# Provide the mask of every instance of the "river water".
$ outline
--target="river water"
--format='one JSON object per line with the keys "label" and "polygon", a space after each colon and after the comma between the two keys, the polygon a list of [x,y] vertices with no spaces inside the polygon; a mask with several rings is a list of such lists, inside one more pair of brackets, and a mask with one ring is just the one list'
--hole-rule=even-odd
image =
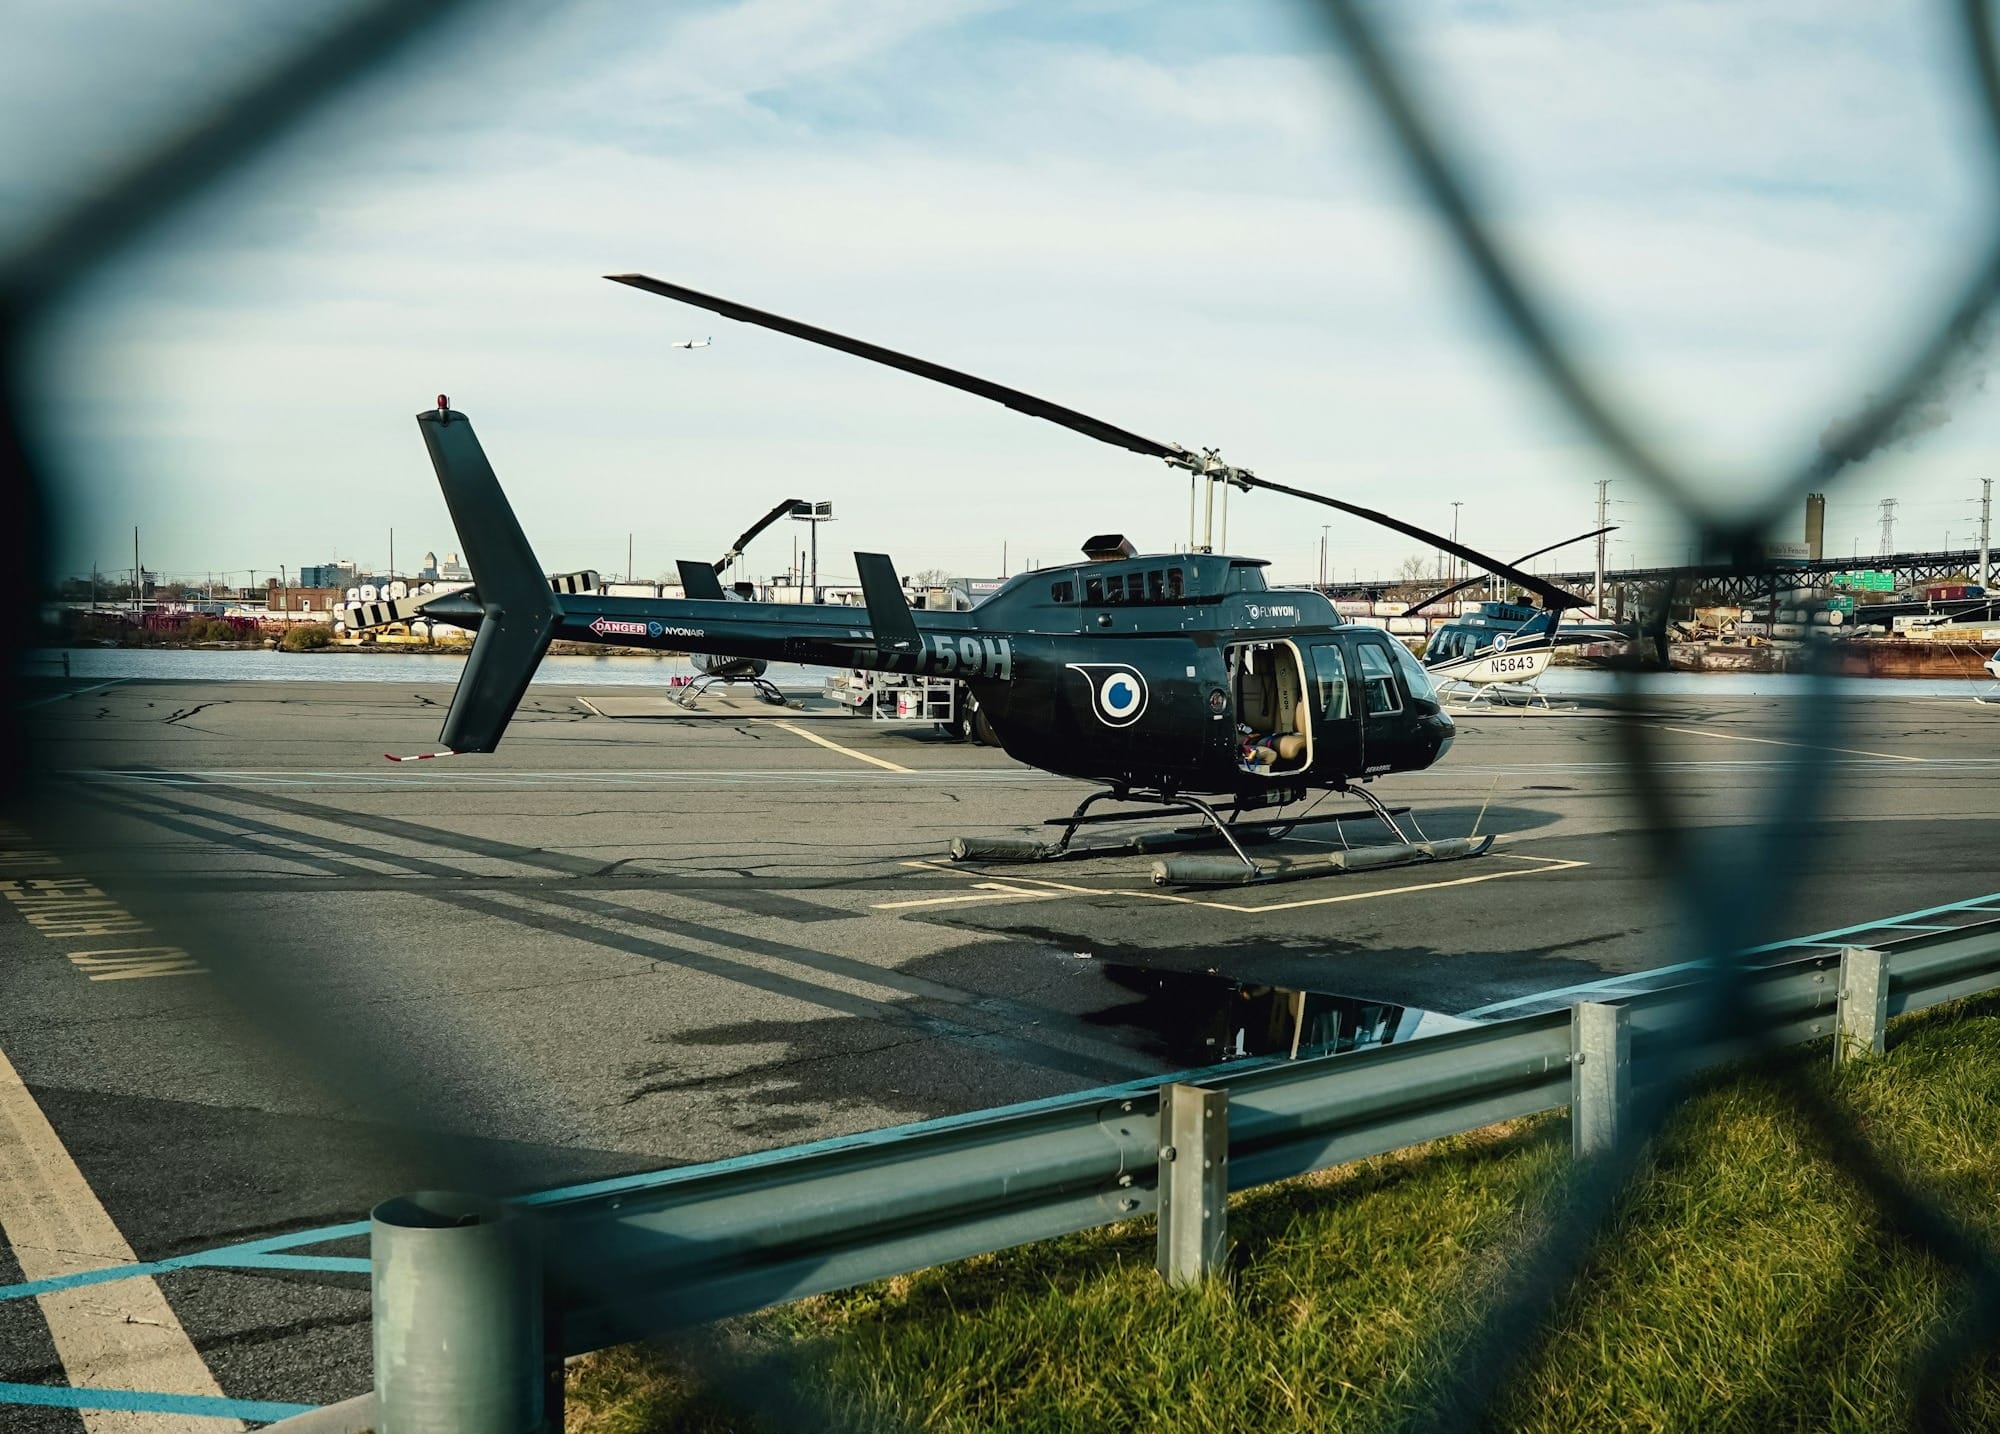
{"label": "river water", "polygon": [[[59,672],[64,654],[76,679],[249,680],[455,684],[465,663],[462,653],[375,653],[345,650],[297,653],[258,649],[237,650],[80,648],[40,651],[30,658],[31,673]],[[1844,697],[1964,698],[1996,687],[1991,679],[1913,679],[1846,677],[1818,680],[1796,674],[1709,673],[1663,673],[1644,676],[1642,690],[1655,695],[1736,696],[1834,695]],[[684,656],[554,656],[543,659],[533,683],[557,687],[660,686],[695,672]],[[1620,689],[1620,675],[1596,669],[1563,667],[1548,670],[1540,686],[1550,697],[1607,695]],[[774,662],[768,675],[781,686],[818,688],[827,670]]]}

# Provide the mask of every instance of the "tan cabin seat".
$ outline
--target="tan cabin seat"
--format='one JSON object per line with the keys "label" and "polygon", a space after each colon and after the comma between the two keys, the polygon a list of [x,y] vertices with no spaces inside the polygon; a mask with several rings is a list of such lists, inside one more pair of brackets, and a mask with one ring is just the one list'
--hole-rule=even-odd
{"label": "tan cabin seat", "polygon": [[1296,705],[1294,716],[1295,731],[1277,737],[1276,750],[1281,761],[1294,762],[1304,758],[1308,747],[1308,717],[1306,704],[1302,698]]}

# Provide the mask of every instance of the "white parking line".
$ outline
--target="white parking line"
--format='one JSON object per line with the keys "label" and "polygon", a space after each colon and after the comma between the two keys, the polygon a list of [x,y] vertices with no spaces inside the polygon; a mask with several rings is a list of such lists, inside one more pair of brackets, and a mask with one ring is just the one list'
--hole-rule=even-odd
{"label": "white parking line", "polygon": [[[1533,865],[1460,877],[1297,900],[1248,905],[1138,888],[1098,887],[1025,877],[1010,877],[1007,881],[1054,895],[1122,897],[1184,905],[1248,915],[1286,911],[1483,883],[1495,880],[1576,869],[1591,864],[1582,860],[1539,857],[1497,852],[1490,855]],[[901,863],[909,867],[966,876],[978,874],[928,861],[912,860]],[[969,895],[908,905],[925,905],[986,899]],[[1329,868],[1324,875],[1312,880],[1336,879],[1340,874]]]}
{"label": "white parking line", "polygon": [[22,704],[23,708],[33,708],[63,700],[90,694],[120,684],[128,679],[113,679],[80,689],[59,693]]}
{"label": "white parking line", "polygon": [[791,723],[780,721],[773,721],[768,724],[796,735],[827,749],[886,770],[899,773],[911,773],[911,769],[878,757],[851,749]]}
{"label": "white parking line", "polygon": [[[7,1058],[0,1051],[0,1225],[25,1281],[33,1282],[136,1261],[136,1257]],[[136,1390],[214,1397],[223,1393],[152,1276],[44,1293],[36,1297],[68,1381],[73,1388]],[[90,1434],[174,1434],[242,1427],[239,1421],[162,1413],[93,1409],[80,1412]]]}
{"label": "white parking line", "polygon": [[1695,729],[1661,724],[1661,730],[1675,733],[1743,742],[1799,748],[1897,761],[1923,763],[1925,758],[1896,754],[1754,737],[1702,729]]}
{"label": "white parking line", "polygon": [[871,904],[871,910],[898,910],[969,904],[998,900],[1022,899],[1033,900],[1055,899],[1059,893],[1026,889],[989,882],[979,884],[973,893],[913,900]]}

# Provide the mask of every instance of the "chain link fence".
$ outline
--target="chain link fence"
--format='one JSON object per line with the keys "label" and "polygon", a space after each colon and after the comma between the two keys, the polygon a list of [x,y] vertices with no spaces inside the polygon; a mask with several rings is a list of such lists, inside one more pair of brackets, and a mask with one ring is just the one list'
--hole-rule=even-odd
{"label": "chain link fence", "polygon": [[[22,715],[25,660],[54,538],[51,496],[64,485],[39,436],[26,366],[31,342],[81,287],[350,84],[476,6],[468,0],[397,0],[360,6],[218,103],[193,113],[162,141],[134,149],[112,182],[43,222],[0,266],[0,318],[8,523],[0,523],[0,742],[11,756],[0,774],[6,802],[30,828],[64,829],[68,797],[42,785]],[[1773,939],[1822,840],[1843,710],[1824,687],[1794,704],[1798,746],[1768,798],[1764,822],[1721,847],[1679,814],[1660,770],[1659,735],[1639,721],[1615,723],[1657,875],[1678,899],[1679,959],[1702,962],[1703,998],[1693,1019],[1734,1034],[1811,1146],[1867,1196],[1890,1238],[1961,1276],[1959,1304],[1922,1333],[1912,1398],[1920,1424],[1948,1424],[1951,1382],[2000,1341],[2000,1255],[1898,1172],[1847,1110],[1743,1024],[1739,991],[1752,958],[1724,957]],[[1767,474],[1752,503],[1720,508],[1676,456],[1649,443],[1565,340],[1548,303],[1507,255],[1469,175],[1422,99],[1421,77],[1397,55],[1375,8],[1355,0],[1319,0],[1319,9],[1415,187],[1521,356],[1614,468],[1673,505],[1704,543],[1746,572],[1761,564],[1760,540],[1774,522],[1880,444],[1986,320],[2000,292],[2000,223],[1993,226],[1950,300],[1909,336],[1903,358],[1878,380],[1856,419],[1789,468]],[[1594,1240],[1645,1168],[1646,1141],[1681,1105],[1693,1073],[1654,1081],[1633,1109],[1634,1135],[1612,1156],[1576,1166],[1543,1237],[1512,1263],[1450,1376],[1416,1424],[1441,1431],[1472,1427],[1498,1402],[1507,1377],[1542,1339],[1556,1303],[1579,1277]],[[245,1011],[245,1030],[262,1033],[268,1055],[378,1118],[384,1135],[424,1125],[426,1075],[406,1047],[389,1044],[364,1054],[315,1042],[300,988],[200,935],[201,913],[175,915],[185,943],[199,946]],[[529,1172],[510,1165],[501,1148],[439,1145],[412,1135],[403,1156],[438,1186],[476,1192],[518,1189]],[[1983,0],[1955,0],[1962,62],[1987,124],[1987,162],[2000,180],[2000,69],[1990,12]],[[1623,699],[1636,703],[1645,679],[1630,678]]]}

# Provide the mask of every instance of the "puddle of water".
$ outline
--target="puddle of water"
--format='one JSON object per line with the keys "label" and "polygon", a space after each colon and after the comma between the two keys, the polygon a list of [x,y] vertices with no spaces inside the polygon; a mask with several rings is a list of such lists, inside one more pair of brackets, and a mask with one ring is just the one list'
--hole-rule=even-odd
{"label": "puddle of water", "polygon": [[1176,971],[1115,962],[1096,963],[1097,977],[1124,998],[1082,1018],[1094,1025],[1125,1027],[1140,1033],[1144,1045],[1174,1064],[1189,1067],[1260,1056],[1287,1058],[1322,1055],[1406,1041],[1480,1024],[1439,1012],[1363,998],[1250,983],[1211,971]]}

